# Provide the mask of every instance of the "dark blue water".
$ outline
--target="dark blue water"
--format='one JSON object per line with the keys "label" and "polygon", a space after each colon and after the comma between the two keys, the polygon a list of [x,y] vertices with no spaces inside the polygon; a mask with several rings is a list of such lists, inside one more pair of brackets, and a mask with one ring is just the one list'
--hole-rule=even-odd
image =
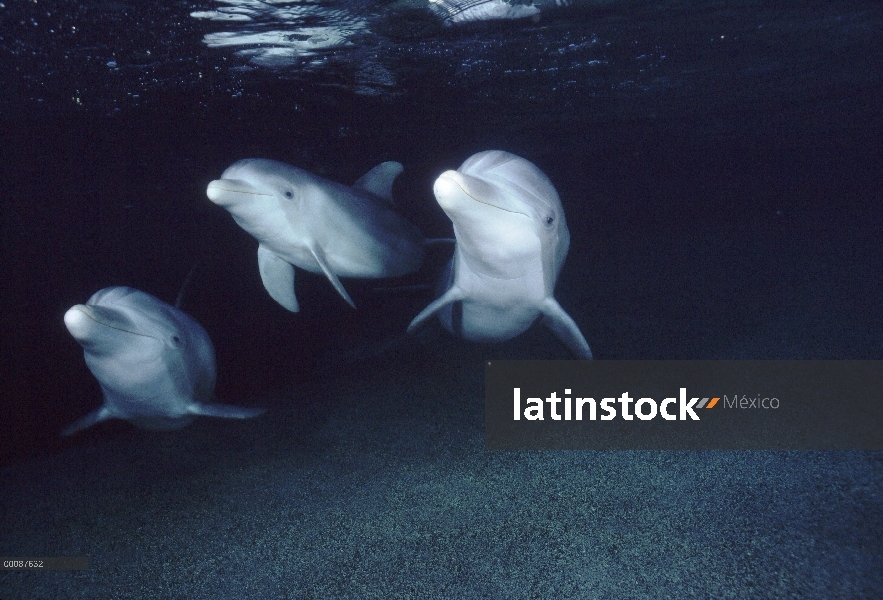
{"label": "dark blue water", "polygon": [[[359,310],[350,309],[323,277],[297,273],[300,314],[286,313],[265,293],[258,275],[255,242],[205,196],[206,185],[240,157],[274,158],[348,184],[385,159],[405,164],[394,190],[398,207],[429,237],[451,236],[451,224],[431,195],[434,178],[479,151],[499,148],[530,159],[547,174],[560,194],[573,241],[555,293],[601,359],[883,359],[883,94],[883,10],[878,2],[617,2],[544,9],[541,20],[446,27],[416,2],[328,4],[4,2],[0,8],[0,162],[2,221],[2,319],[0,556],[89,556],[90,569],[82,572],[0,572],[0,598],[65,597],[486,597],[490,598],[879,597],[883,594],[883,465],[877,452],[657,452],[489,453],[483,450],[483,361],[490,358],[569,359],[568,351],[541,327],[503,344],[477,346],[452,337],[436,323],[410,339],[403,331],[432,295],[378,292],[376,281],[345,281]],[[103,286],[130,285],[172,302],[192,265],[198,265],[181,307],[206,327],[217,349],[220,401],[269,408],[261,419],[241,422],[201,419],[178,433],[156,434],[111,421],[64,440],[59,430],[100,405],[100,392],[61,316]],[[450,253],[440,248],[419,273],[394,283],[431,283]],[[238,6],[251,22],[191,15]],[[223,46],[208,43],[219,35],[265,35],[284,35]]]}

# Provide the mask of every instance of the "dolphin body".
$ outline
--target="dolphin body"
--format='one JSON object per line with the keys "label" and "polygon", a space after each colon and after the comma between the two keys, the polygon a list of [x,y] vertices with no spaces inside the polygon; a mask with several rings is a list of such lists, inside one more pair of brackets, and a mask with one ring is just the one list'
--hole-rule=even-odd
{"label": "dolphin body", "polygon": [[343,298],[356,308],[338,277],[377,278],[396,277],[417,271],[423,263],[425,241],[417,227],[405,220],[393,209],[392,182],[404,170],[400,163],[389,161],[376,166],[351,187],[324,179],[294,166],[268,159],[244,159],[235,163],[225,170],[220,179],[209,183],[206,194],[210,200],[228,210],[239,225],[259,241],[258,262],[263,283],[272,298],[289,311],[298,312],[299,306],[294,290],[294,265],[314,273],[323,273]]}
{"label": "dolphin body", "polygon": [[486,151],[474,155],[465,161],[457,171],[446,171],[439,176],[434,185],[434,193],[439,204],[452,221],[456,240],[455,252],[442,278],[444,293],[413,319],[408,328],[409,334],[435,313],[450,332],[473,341],[506,341],[524,332],[539,318],[578,358],[592,359],[590,347],[576,324],[553,297],[555,283],[569,248],[569,235],[559,197],[550,180],[531,162],[504,151]]}
{"label": "dolphin body", "polygon": [[128,287],[108,287],[97,292],[83,305],[75,305],[65,313],[64,322],[70,333],[83,347],[87,366],[99,382],[104,396],[103,406],[65,428],[61,434],[70,435],[101,421],[113,418],[125,419],[142,428],[152,430],[174,430],[183,428],[192,422],[197,415],[232,418],[249,418],[263,414],[263,409],[210,404],[216,380],[215,354],[211,340],[201,325],[181,311],[144,292]]}

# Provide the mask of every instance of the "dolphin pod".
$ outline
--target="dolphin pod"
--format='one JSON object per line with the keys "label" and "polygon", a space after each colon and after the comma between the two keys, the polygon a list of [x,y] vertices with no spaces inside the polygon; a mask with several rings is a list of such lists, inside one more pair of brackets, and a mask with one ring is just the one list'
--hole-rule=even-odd
{"label": "dolphin pod", "polygon": [[208,184],[207,193],[209,199],[229,211],[239,225],[258,240],[259,268],[263,283],[272,298],[289,311],[300,311],[294,288],[294,266],[315,273],[324,273],[340,295],[355,308],[339,277],[376,278],[397,277],[419,270],[423,261],[425,241],[417,227],[400,217],[392,205],[392,183],[404,168],[398,162],[385,162],[372,169],[351,187],[327,180],[291,165],[267,159],[244,159],[233,164],[216,180]]}
{"label": "dolphin pod", "polygon": [[65,313],[64,322],[70,333],[83,347],[86,364],[101,385],[105,403],[98,409],[65,428],[62,435],[70,435],[101,421],[114,418],[127,420],[144,429],[157,430],[172,430],[184,428],[198,415],[233,418],[250,418],[262,414],[264,409],[239,407],[210,403],[215,385],[216,371],[214,347],[206,331],[193,319],[181,311],[144,292],[128,287],[110,287],[98,291],[83,305],[75,305]]}
{"label": "dolphin pod", "polygon": [[[591,349],[574,321],[554,299],[554,288],[569,247],[569,234],[558,194],[546,175],[530,161],[503,151],[485,151],[471,156],[455,171],[442,172],[432,188],[438,203],[453,223],[456,249],[441,278],[442,293],[410,322],[409,334],[435,314],[449,331],[468,340],[500,342],[514,338],[540,319],[578,358],[592,359]],[[355,306],[338,277],[390,278],[419,270],[427,243],[416,227],[398,215],[392,207],[391,185],[403,167],[396,161],[379,164],[350,187],[323,179],[285,163],[262,159],[244,159],[235,163],[206,188],[209,199],[228,210],[237,222],[259,241],[258,257],[262,281],[273,299],[292,312],[300,309],[294,293],[294,266],[325,275],[348,304]],[[62,430],[68,436],[106,419],[119,418],[151,431],[183,429],[199,415],[242,419],[261,415],[264,409],[212,404],[216,375],[214,347],[205,329],[184,312],[142,291],[127,287],[109,287],[96,292],[85,304],[72,306],[63,317],[66,327],[83,348],[86,364],[103,389],[104,405]]]}
{"label": "dolphin pod", "polygon": [[439,204],[453,223],[456,241],[455,253],[443,276],[444,293],[413,319],[407,330],[411,333],[435,313],[449,331],[472,341],[506,341],[522,333],[538,318],[579,358],[592,359],[589,345],[573,320],[552,296],[558,275],[568,252],[570,238],[559,197],[551,182],[533,163],[509,153],[500,151],[486,151],[474,155],[465,161],[457,171],[446,171],[439,176],[434,185],[434,193]]}

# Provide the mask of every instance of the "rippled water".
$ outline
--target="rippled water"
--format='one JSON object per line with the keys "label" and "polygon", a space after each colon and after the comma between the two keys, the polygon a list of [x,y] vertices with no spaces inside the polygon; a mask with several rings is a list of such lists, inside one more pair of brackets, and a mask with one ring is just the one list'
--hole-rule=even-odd
{"label": "rippled water", "polygon": [[[76,106],[106,111],[142,104],[151,97],[182,93],[209,103],[220,96],[263,95],[283,80],[307,86],[288,90],[293,102],[316,95],[316,88],[351,91],[361,95],[394,96],[434,89],[465,92],[466,101],[490,101],[518,110],[525,100],[542,104],[547,112],[578,107],[597,113],[591,99],[637,102],[636,113],[651,116],[674,105],[669,97],[704,99],[694,107],[708,113],[730,103],[751,107],[770,101],[769,90],[778,95],[875,81],[865,64],[848,58],[854,53],[878,55],[879,6],[873,3],[811,4],[801,7],[799,16],[771,3],[739,2],[713,4],[672,2],[621,5],[607,2],[577,2],[567,6],[540,3],[541,20],[494,21],[451,26],[420,1],[296,2],[237,0],[140,4],[114,0],[81,3],[69,0],[5,3],[0,9],[3,88],[0,92],[1,114],[10,114],[30,103],[42,103],[46,110]],[[814,75],[824,71],[824,81]]]}
{"label": "rippled water", "polygon": [[[593,70],[611,64],[629,71],[620,81],[609,81],[610,71],[604,71],[604,84],[653,85],[642,76],[657,66],[666,49],[635,30],[643,18],[657,19],[659,9],[650,7],[632,23],[621,23],[598,7],[609,2],[591,2],[566,6],[554,2],[540,3],[542,19],[475,22],[457,27],[431,10],[428,3],[415,1],[295,2],[244,0],[191,3],[177,1],[144,5],[117,0],[83,3],[70,0],[41,0],[37,2],[6,3],[0,10],[4,28],[0,44],[8,86],[1,92],[8,111],[19,99],[109,109],[143,103],[145,95],[179,92],[242,93],[251,83],[258,85],[267,78],[283,78],[346,89],[369,95],[400,94],[413,85],[468,85],[472,76],[507,78],[503,85],[519,75],[553,72],[560,86],[580,89],[595,82]],[[436,76],[413,83],[411,73],[424,70]],[[524,77],[514,87],[523,87]]]}
{"label": "rippled water", "polygon": [[238,25],[215,32],[207,33],[202,39],[209,48],[236,47],[236,55],[248,58],[250,64],[272,67],[282,67],[296,65],[305,68],[321,66],[324,58],[320,56],[325,51],[354,45],[353,37],[368,32],[368,21],[359,9],[359,3],[351,3],[345,6],[326,3],[294,3],[286,1],[224,0],[216,10],[194,11],[189,15],[193,18]]}

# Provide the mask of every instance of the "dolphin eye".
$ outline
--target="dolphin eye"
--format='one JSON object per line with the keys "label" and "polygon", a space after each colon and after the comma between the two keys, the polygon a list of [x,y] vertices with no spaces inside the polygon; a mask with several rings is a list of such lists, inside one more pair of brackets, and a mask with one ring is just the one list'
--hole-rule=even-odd
{"label": "dolphin eye", "polygon": [[175,334],[172,338],[172,340],[176,343],[174,344],[179,344],[181,343],[181,339],[180,336],[176,335]]}
{"label": "dolphin eye", "polygon": [[293,192],[290,190],[286,190],[284,193],[285,198],[290,199],[294,198],[293,197]]}
{"label": "dolphin eye", "polygon": [[547,215],[545,222],[547,226],[552,225],[554,222],[555,221],[554,216],[550,215],[548,217]]}

